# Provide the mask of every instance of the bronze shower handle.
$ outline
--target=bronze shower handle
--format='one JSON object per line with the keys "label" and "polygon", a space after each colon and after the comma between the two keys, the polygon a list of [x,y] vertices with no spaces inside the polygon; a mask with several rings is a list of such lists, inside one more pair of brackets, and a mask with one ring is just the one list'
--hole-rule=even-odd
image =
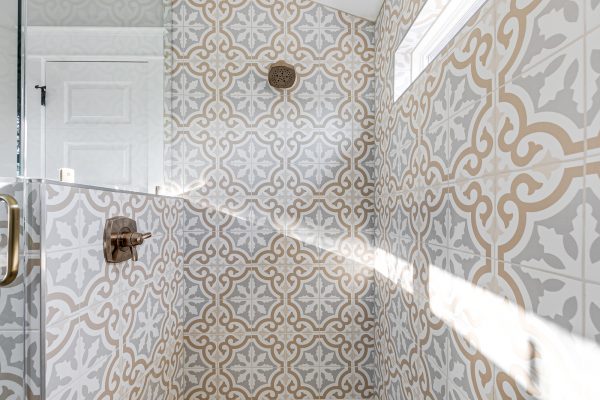
{"label": "bronze shower handle", "polygon": [[138,261],[137,246],[143,245],[144,241],[152,237],[152,233],[141,233],[137,232],[137,225],[135,221],[131,219],[123,217],[118,217],[107,220],[105,228],[104,239],[104,252],[106,261],[110,263],[117,263],[129,260]]}
{"label": "bronze shower handle", "polygon": [[126,232],[119,233],[113,233],[112,236],[113,240],[117,240],[120,247],[130,247],[137,246],[143,244],[144,240],[149,239],[153,235],[150,233]]}
{"label": "bronze shower handle", "polygon": [[111,234],[111,240],[114,246],[116,246],[122,250],[128,248],[131,254],[133,261],[138,261],[138,255],[136,247],[144,243],[145,240],[153,236],[151,233],[125,232],[120,233],[115,233]]}
{"label": "bronze shower handle", "polygon": [[0,287],[7,286],[11,284],[15,280],[18,275],[19,265],[20,219],[20,209],[17,200],[13,197],[9,195],[0,195],[0,203],[6,203],[8,210],[7,216],[8,232],[8,248],[6,272],[2,278],[0,278]]}

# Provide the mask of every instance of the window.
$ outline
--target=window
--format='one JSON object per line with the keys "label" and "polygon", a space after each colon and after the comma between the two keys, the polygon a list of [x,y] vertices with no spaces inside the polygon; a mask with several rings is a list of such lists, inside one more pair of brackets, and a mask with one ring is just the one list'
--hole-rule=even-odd
{"label": "window", "polygon": [[394,92],[394,101],[396,101],[445,47],[482,5],[487,0],[429,0],[420,13],[395,53]]}

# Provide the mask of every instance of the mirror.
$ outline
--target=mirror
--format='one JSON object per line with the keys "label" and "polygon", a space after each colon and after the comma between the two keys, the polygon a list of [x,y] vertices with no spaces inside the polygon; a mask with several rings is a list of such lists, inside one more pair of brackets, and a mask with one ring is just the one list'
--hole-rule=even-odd
{"label": "mirror", "polygon": [[169,6],[161,0],[28,0],[26,38],[26,146],[25,175],[29,177],[71,181],[80,184],[140,192],[154,192],[156,187],[163,185],[164,115],[166,93],[164,46],[169,30],[166,24]]}

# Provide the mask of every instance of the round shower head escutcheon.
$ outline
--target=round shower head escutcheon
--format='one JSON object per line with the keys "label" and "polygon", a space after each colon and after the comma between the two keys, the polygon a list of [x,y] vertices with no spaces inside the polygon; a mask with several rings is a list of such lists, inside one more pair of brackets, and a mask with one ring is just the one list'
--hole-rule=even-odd
{"label": "round shower head escutcheon", "polygon": [[283,61],[279,61],[271,65],[269,69],[268,80],[270,85],[275,88],[280,89],[287,89],[291,88],[295,84],[297,77],[295,67]]}

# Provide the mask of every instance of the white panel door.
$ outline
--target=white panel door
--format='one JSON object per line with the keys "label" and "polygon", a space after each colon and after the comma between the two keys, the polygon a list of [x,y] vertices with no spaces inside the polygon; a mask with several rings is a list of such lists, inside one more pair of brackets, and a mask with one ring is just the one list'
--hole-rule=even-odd
{"label": "white panel door", "polygon": [[46,178],[57,179],[59,168],[70,168],[75,170],[75,181],[82,184],[112,187],[145,192],[148,188],[148,138],[151,102],[148,90],[148,63],[139,62],[47,62],[45,78],[47,93],[45,116]]}

